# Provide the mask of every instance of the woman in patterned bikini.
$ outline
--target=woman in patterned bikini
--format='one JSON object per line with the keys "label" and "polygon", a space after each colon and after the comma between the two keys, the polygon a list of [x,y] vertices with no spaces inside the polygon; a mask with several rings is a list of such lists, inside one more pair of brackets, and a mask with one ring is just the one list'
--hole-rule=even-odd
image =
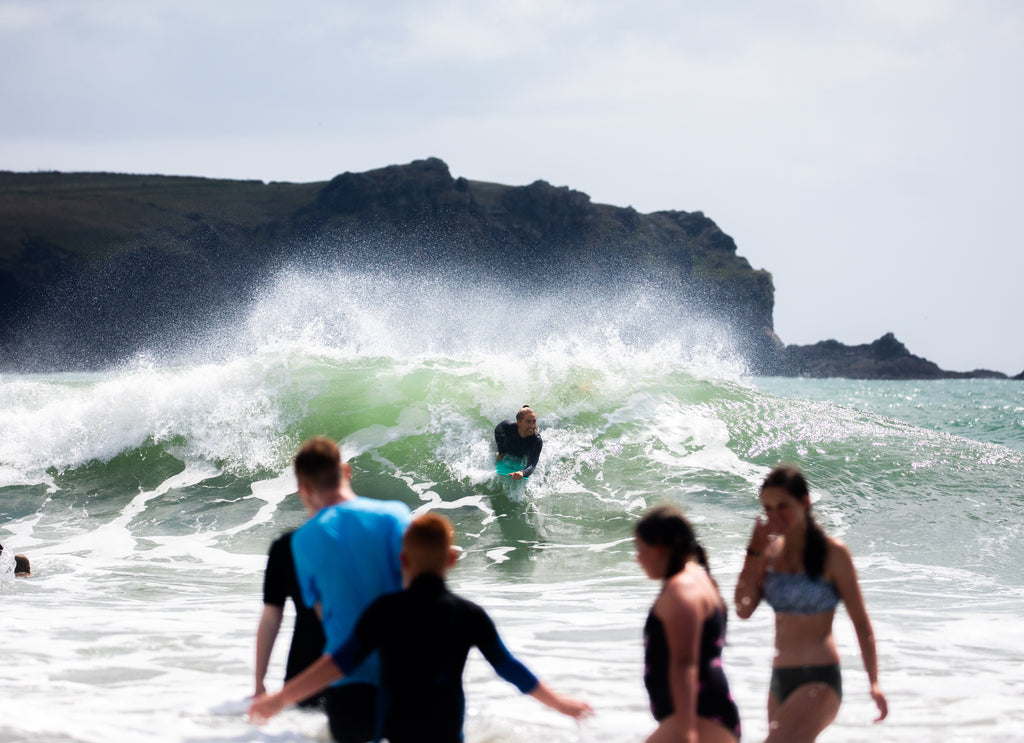
{"label": "woman in patterned bikini", "polygon": [[870,686],[870,693],[880,713],[876,723],[886,718],[888,711],[887,701],[879,686],[876,648],[872,627],[864,604],[850,552],[842,542],[825,534],[813,519],[807,482],[798,468],[782,464],[771,471],[762,484],[760,498],[765,515],[754,527],[735,591],[736,610],[741,619],[749,618],[763,599],[775,610],[775,652],[768,701],[769,743],[810,743],[837,717],[842,695],[839,656],[832,630],[836,606],[842,600],[855,629]]}

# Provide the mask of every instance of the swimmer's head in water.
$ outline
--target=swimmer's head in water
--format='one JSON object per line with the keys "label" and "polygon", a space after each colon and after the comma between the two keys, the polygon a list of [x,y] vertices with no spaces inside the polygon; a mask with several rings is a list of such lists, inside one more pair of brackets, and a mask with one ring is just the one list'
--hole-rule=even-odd
{"label": "swimmer's head in water", "polygon": [[[13,569],[15,577],[27,577],[31,575],[31,568],[29,560],[26,555],[20,554],[13,555]],[[4,553],[5,548],[0,544],[0,554]],[[9,551],[5,560],[11,560]]]}

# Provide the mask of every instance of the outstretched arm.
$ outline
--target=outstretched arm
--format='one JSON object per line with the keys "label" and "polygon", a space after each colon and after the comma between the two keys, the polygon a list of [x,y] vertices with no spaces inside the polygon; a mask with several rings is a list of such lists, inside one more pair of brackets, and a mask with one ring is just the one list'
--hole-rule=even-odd
{"label": "outstretched arm", "polygon": [[592,713],[592,709],[589,704],[557,693],[540,680],[521,662],[512,655],[501,640],[492,621],[483,610],[477,607],[475,631],[476,635],[475,643],[485,658],[502,678],[516,686],[521,692],[532,696],[547,706],[578,720]]}
{"label": "outstretched arm", "polygon": [[588,703],[558,694],[547,686],[543,681],[539,681],[533,690],[528,693],[542,703],[551,708],[576,720],[580,720],[592,714],[593,710]]}
{"label": "outstretched arm", "polygon": [[331,655],[326,653],[301,673],[288,681],[282,689],[273,694],[259,696],[252,703],[248,712],[249,718],[258,723],[266,721],[288,706],[316,694],[334,682],[342,678],[344,674],[334,661]]}
{"label": "outstretched arm", "polygon": [[494,429],[494,437],[497,450],[496,461],[499,461],[503,459],[507,450],[504,426],[504,422],[500,422]]}
{"label": "outstretched arm", "polygon": [[542,442],[538,436],[536,441],[529,453],[527,459],[527,464],[521,472],[522,477],[529,477],[534,471],[539,461],[539,459],[542,449]]}

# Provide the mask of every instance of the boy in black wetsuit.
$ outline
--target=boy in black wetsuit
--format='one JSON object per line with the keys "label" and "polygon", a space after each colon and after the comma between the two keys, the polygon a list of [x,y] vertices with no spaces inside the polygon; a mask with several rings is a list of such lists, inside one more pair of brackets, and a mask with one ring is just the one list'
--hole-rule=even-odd
{"label": "boy in black wetsuit", "polygon": [[263,719],[355,669],[373,650],[379,650],[381,661],[381,699],[384,710],[383,733],[391,743],[461,743],[465,708],[462,673],[470,647],[477,646],[499,675],[548,706],[578,720],[592,713],[588,704],[557,694],[539,680],[505,648],[491,619],[481,607],[448,591],[443,578],[457,559],[451,524],[442,516],[428,512],[414,520],[404,535],[401,557],[405,590],[380,597],[364,611],[352,636],[338,651],[317,661],[308,671],[286,684],[283,690],[254,704],[249,713],[254,719]]}

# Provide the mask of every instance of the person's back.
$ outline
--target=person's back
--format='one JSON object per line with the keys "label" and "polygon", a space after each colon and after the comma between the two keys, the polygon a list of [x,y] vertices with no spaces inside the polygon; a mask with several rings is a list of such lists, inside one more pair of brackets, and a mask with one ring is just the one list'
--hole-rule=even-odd
{"label": "person's back", "polygon": [[406,590],[377,599],[360,618],[351,639],[331,657],[344,674],[359,668],[364,656],[379,649],[381,666],[381,702],[385,712],[384,734],[391,743],[460,743],[466,706],[461,678],[469,650],[476,645],[501,677],[559,711],[578,718],[590,712],[589,706],[553,693],[505,648],[491,619],[481,607],[448,591],[443,576],[458,556],[451,546],[452,530],[447,520],[435,514],[426,514],[413,521],[403,540],[402,565],[407,584]]}
{"label": "person's back", "polygon": [[[350,467],[342,462],[336,445],[328,439],[317,437],[305,443],[294,459],[299,495],[313,517],[292,535],[292,555],[303,601],[319,611],[326,640],[324,653],[328,654],[337,649],[350,635],[358,618],[368,605],[383,594],[398,590],[402,586],[399,559],[402,535],[410,519],[409,508],[402,503],[358,497],[350,487]],[[373,739],[378,727],[378,696],[379,668],[376,656],[372,657],[357,671],[325,691],[324,700],[332,736],[340,743],[362,743]]]}
{"label": "person's back", "polygon": [[501,676],[515,685],[522,693],[529,693],[537,684],[537,678],[512,657],[501,641],[492,621],[479,606],[451,593],[440,576],[427,574],[417,577],[405,591],[383,597],[373,604],[357,627],[358,642],[345,653],[336,654],[335,659],[341,668],[357,667],[363,647],[379,648],[381,664],[381,701],[386,710],[385,732],[391,743],[456,743],[461,740],[465,709],[462,675],[469,651],[475,645]]}
{"label": "person's back", "polygon": [[[404,528],[409,519],[409,508],[400,503],[358,497],[321,510],[293,535],[292,548],[297,574],[304,601],[311,606],[319,604],[328,649],[338,646],[349,637],[359,617],[369,604],[383,594],[401,590],[401,574],[398,560]],[[372,658],[357,671],[342,683],[377,682],[378,671],[376,659]]]}

